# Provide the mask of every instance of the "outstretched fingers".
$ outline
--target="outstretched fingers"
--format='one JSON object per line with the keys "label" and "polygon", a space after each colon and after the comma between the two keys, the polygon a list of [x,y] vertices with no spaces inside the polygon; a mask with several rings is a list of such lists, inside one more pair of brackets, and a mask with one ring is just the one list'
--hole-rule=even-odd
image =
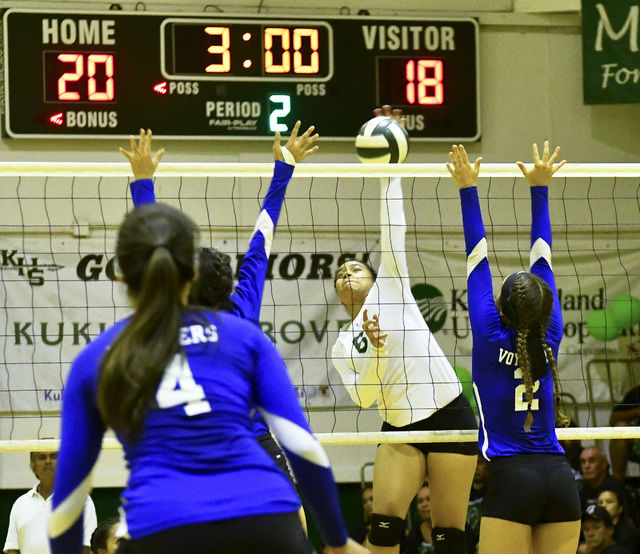
{"label": "outstretched fingers", "polygon": [[301,122],[299,119],[294,125],[290,136],[290,141],[295,141],[297,137]]}
{"label": "outstretched fingers", "polygon": [[405,118],[402,115],[402,109],[396,108],[392,108],[391,105],[386,104],[381,107],[373,109],[374,116],[378,117],[380,116],[391,117],[399,123],[404,126],[405,122]]}
{"label": "outstretched fingers", "polygon": [[452,166],[449,162],[448,164],[447,162],[446,167],[450,173],[453,178],[455,176],[453,167]]}
{"label": "outstretched fingers", "polygon": [[161,148],[156,154],[153,158],[153,163],[156,168],[165,152],[165,148]]}
{"label": "outstretched fingers", "polygon": [[319,138],[319,133],[312,134],[316,130],[314,125],[309,126],[298,138],[297,134],[301,123],[298,120],[287,143],[287,147],[292,153],[296,159],[296,161],[301,161],[318,150],[318,146],[314,146],[315,141]]}
{"label": "outstretched fingers", "polygon": [[562,161],[552,168],[552,175],[556,173],[566,162],[566,160],[562,160]]}
{"label": "outstretched fingers", "polygon": [[470,166],[469,158],[463,145],[453,145],[452,147],[453,153],[453,157],[452,161],[454,162],[454,166],[458,166],[461,167],[466,166]]}
{"label": "outstretched fingers", "polygon": [[549,159],[549,141],[545,140],[543,144],[543,154],[542,161],[543,163],[547,163]]}
{"label": "outstretched fingers", "polygon": [[133,157],[132,154],[125,150],[124,148],[120,147],[119,146],[119,151],[131,162]]}
{"label": "outstretched fingers", "polygon": [[536,164],[540,163],[540,157],[539,155],[537,143],[533,143],[532,147],[533,153],[533,157],[535,165]]}
{"label": "outstretched fingers", "polygon": [[316,133],[314,136],[310,136],[313,131],[315,130],[315,126],[311,125],[300,137],[298,140],[300,146],[305,147],[310,144],[311,144],[320,136]]}
{"label": "outstretched fingers", "polygon": [[481,158],[483,157],[478,157],[475,162],[474,165],[474,171],[477,175],[479,173],[481,164],[483,159]]}
{"label": "outstretched fingers", "polygon": [[523,162],[519,161],[517,161],[516,164],[521,171],[524,177],[526,178],[528,174],[528,171],[525,164]]}

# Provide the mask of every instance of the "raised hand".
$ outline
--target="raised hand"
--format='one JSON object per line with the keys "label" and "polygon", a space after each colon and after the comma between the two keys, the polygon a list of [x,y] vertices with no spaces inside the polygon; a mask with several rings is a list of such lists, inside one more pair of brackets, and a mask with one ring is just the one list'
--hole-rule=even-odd
{"label": "raised hand", "polygon": [[153,157],[151,153],[152,133],[149,128],[146,132],[140,128],[139,140],[137,144],[134,135],[130,136],[131,153],[120,147],[119,150],[130,162],[133,173],[136,180],[143,179],[152,179],[155,171],[161,158],[165,152],[165,149],[160,149]]}
{"label": "raised hand", "polygon": [[366,308],[363,313],[363,329],[369,339],[372,346],[379,349],[385,346],[388,334],[381,331],[379,325],[378,317],[375,313],[370,319],[368,315]]}
{"label": "raised hand", "polygon": [[445,164],[450,173],[455,184],[461,189],[471,187],[476,185],[480,167],[482,161],[482,157],[478,157],[472,167],[465,149],[463,145],[453,145],[449,155],[451,163]]}
{"label": "raised hand", "polygon": [[397,108],[393,109],[390,105],[383,105],[382,108],[374,108],[373,112],[375,116],[384,116],[391,117],[394,119],[404,127],[406,122],[405,118],[402,114],[402,110]]}
{"label": "raised hand", "polygon": [[[319,147],[313,143],[320,137],[318,133],[311,135],[315,128],[312,124],[300,137],[297,137],[301,122],[297,121],[293,128],[290,136],[285,146],[293,156],[296,163],[301,161],[316,152]],[[274,160],[281,161],[286,161],[282,150],[280,133],[276,131],[273,144]]]}
{"label": "raised hand", "polygon": [[552,176],[566,163],[566,159],[556,164],[554,164],[560,153],[560,146],[556,147],[550,158],[549,155],[549,141],[545,141],[543,148],[543,155],[541,160],[540,158],[537,145],[535,142],[532,147],[533,151],[534,166],[529,171],[526,167],[524,163],[520,161],[516,162],[517,166],[519,167],[528,183],[532,186],[548,186]]}

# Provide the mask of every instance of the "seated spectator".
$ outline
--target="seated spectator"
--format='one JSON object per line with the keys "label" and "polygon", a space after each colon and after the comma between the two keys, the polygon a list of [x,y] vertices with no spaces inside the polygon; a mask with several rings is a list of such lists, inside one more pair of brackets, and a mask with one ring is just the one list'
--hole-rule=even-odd
{"label": "seated spectator", "polygon": [[363,511],[363,523],[359,525],[350,532],[350,537],[360,544],[364,544],[370,530],[370,519],[373,509],[373,487],[371,483],[366,483],[362,489],[361,496]]}
{"label": "seated spectator", "polygon": [[586,541],[578,546],[578,554],[632,554],[628,550],[617,544],[613,538],[614,528],[612,519],[608,511],[604,508],[600,506],[591,505],[584,511],[582,519],[582,532]]}
{"label": "seated spectator", "polygon": [[[612,439],[610,442],[610,455],[613,475],[623,483],[626,476],[627,465],[629,461],[640,463],[640,439]],[[632,389],[626,394],[621,402],[613,408],[610,418],[610,426],[635,426],[640,425],[640,386]]]}
{"label": "seated spectator", "polygon": [[[560,439],[559,442],[565,452],[565,455],[571,467],[573,473],[576,480],[579,480],[583,478],[581,471],[581,462],[580,455],[583,450],[583,447],[580,440],[572,439]],[[577,428],[578,426],[576,422],[571,418],[566,428]]]}
{"label": "seated spectator", "polygon": [[619,545],[625,547],[632,553],[638,552],[640,547],[640,532],[637,528],[627,516],[624,507],[623,502],[618,493],[612,490],[603,490],[598,497],[597,505],[605,508],[609,513],[612,519],[614,527],[614,533],[613,538]]}
{"label": "seated spectator", "polygon": [[432,535],[433,527],[431,519],[431,515],[429,485],[425,483],[416,496],[416,503],[417,513],[420,520],[420,524],[414,527],[410,532],[405,543],[404,554],[431,554],[435,551],[432,542]]}
{"label": "seated spectator", "polygon": [[[29,491],[17,499],[13,505],[10,513],[9,526],[3,552],[10,554],[49,553],[48,523],[51,511],[53,486],[57,461],[57,452],[30,452],[30,467],[39,482]],[[97,519],[94,505],[91,498],[87,495],[84,506],[84,554],[90,554],[90,537],[96,527]]]}
{"label": "seated spectator", "polygon": [[[416,496],[416,507],[419,520],[419,524],[411,529],[401,550],[402,554],[431,554],[435,552],[432,540],[433,527],[431,517],[431,510],[429,484],[425,483]],[[475,535],[467,523],[465,530],[467,552],[472,553],[476,551],[476,547],[477,541],[474,542]],[[486,467],[483,463],[481,467]]]}
{"label": "seated spectator", "polygon": [[118,524],[118,518],[110,518],[101,522],[94,531],[91,537],[91,550],[92,554],[115,554],[122,539],[115,538],[115,534]]}
{"label": "seated spectator", "polygon": [[606,489],[616,491],[623,500],[624,509],[629,513],[630,503],[626,490],[623,484],[612,476],[609,472],[608,462],[604,454],[595,446],[589,446],[584,448],[580,456],[581,466],[581,470],[584,480],[579,482],[580,488],[580,497],[583,510],[591,505],[595,505],[600,492]]}

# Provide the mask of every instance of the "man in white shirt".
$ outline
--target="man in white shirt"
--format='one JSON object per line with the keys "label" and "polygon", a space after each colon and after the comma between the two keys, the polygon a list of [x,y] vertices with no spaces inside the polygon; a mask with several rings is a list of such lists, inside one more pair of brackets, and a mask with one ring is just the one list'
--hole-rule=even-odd
{"label": "man in white shirt", "polygon": [[[8,532],[3,551],[8,554],[49,554],[48,523],[51,512],[51,503],[57,458],[57,452],[30,452],[30,466],[39,481],[32,489],[17,499],[11,509]],[[94,504],[88,495],[84,507],[84,554],[90,554],[90,538],[97,525],[97,519]]]}

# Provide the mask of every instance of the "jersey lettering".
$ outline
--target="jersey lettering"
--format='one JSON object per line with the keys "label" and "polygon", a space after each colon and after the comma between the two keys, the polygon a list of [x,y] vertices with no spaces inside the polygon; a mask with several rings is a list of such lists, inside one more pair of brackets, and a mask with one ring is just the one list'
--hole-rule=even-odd
{"label": "jersey lettering", "polygon": [[499,357],[499,362],[508,365],[513,365],[518,366],[518,357],[517,353],[511,352],[511,351],[500,348]]}
{"label": "jersey lettering", "polygon": [[186,346],[210,342],[218,342],[218,335],[216,325],[211,324],[206,327],[196,324],[185,327],[181,327],[179,334],[179,342],[181,346]]}

